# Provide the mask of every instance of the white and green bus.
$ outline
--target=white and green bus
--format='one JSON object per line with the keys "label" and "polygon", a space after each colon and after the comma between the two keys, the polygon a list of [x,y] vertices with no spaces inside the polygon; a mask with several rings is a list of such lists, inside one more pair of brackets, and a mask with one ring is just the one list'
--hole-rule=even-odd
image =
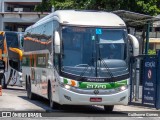
{"label": "white and green bus", "polygon": [[[106,111],[112,111],[115,105],[125,105],[128,103],[129,91],[129,61],[130,57],[129,50],[129,38],[131,38],[131,43],[134,44],[137,39],[131,35],[127,34],[126,26],[123,20],[115,14],[106,12],[79,11],[73,10],[59,10],[45,17],[26,29],[24,37],[24,49],[22,67],[23,78],[26,82],[27,94],[30,99],[34,98],[36,94],[49,99],[50,103],[50,107],[55,108],[60,105],[103,105]],[[138,50],[135,44],[133,47],[135,56]]]}

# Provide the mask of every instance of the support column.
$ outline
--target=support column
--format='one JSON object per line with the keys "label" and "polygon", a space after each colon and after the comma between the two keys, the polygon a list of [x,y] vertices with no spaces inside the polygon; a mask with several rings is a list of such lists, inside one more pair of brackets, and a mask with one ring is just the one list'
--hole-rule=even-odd
{"label": "support column", "polygon": [[1,29],[3,31],[4,30],[4,26],[3,17],[2,19],[0,31]]}
{"label": "support column", "polygon": [[2,2],[1,7],[2,11],[1,9],[1,12],[4,12],[4,0],[0,1]]}
{"label": "support column", "polygon": [[140,79],[140,59],[138,57],[136,60],[136,75],[135,79],[136,77],[136,82],[135,95],[135,101],[138,101],[139,99],[139,93]]}
{"label": "support column", "polygon": [[148,20],[147,25],[146,37],[145,48],[145,54],[148,54],[149,44],[149,38],[150,26],[150,22]]}

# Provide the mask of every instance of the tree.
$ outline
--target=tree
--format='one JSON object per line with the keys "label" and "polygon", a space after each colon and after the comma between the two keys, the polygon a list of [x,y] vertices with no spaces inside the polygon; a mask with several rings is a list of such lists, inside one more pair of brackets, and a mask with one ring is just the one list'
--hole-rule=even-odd
{"label": "tree", "polygon": [[56,10],[59,9],[73,9],[74,7],[74,0],[50,0],[51,4],[53,5]]}
{"label": "tree", "polygon": [[151,15],[155,15],[160,14],[160,10],[159,6],[160,4],[159,0],[137,0],[137,12],[138,12]]}
{"label": "tree", "polygon": [[61,9],[71,9],[88,10],[102,10],[107,11],[122,10],[126,10],[134,12],[143,13],[141,14],[155,15],[160,14],[160,0],[43,0],[41,5],[37,6],[38,10],[42,11],[46,10],[53,5],[56,10]]}
{"label": "tree", "polygon": [[41,13],[51,11],[51,7],[52,5],[50,1],[51,0],[42,0],[42,3],[38,4],[40,5],[36,5],[34,10],[38,12],[43,12]]}

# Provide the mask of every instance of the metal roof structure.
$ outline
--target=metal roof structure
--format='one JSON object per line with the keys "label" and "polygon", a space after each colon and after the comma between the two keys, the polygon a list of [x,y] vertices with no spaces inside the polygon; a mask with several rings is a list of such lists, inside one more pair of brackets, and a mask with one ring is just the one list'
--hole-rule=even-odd
{"label": "metal roof structure", "polygon": [[[145,54],[148,54],[149,44],[149,37],[150,27],[156,27],[156,23],[160,21],[160,18],[153,16],[142,14],[129,11],[121,10],[116,10],[118,11],[113,11],[114,14],[116,14],[123,19],[127,26],[130,27],[138,28],[139,27],[145,27],[146,35],[144,38],[143,36],[143,43],[145,43],[145,50]],[[142,52],[143,54],[143,50],[144,44],[142,44]],[[144,40],[145,38],[146,39],[146,43]],[[153,26],[150,26],[151,25]]]}
{"label": "metal roof structure", "polygon": [[[160,21],[156,21],[155,23],[154,21],[154,27],[160,27]],[[159,19],[160,19],[160,14],[155,17]]]}
{"label": "metal roof structure", "polygon": [[160,21],[160,18],[148,15],[138,13],[129,11],[121,10],[116,10],[118,11],[113,11],[114,14],[116,14],[122,18],[128,26],[134,27],[139,26],[143,26],[147,24],[147,22],[148,22],[152,23],[156,21]]}

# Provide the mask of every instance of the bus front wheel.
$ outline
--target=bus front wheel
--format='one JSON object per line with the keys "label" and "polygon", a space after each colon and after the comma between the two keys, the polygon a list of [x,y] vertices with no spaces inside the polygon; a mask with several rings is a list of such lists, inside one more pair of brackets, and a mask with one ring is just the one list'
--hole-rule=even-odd
{"label": "bus front wheel", "polygon": [[59,104],[53,101],[52,98],[52,94],[51,85],[49,85],[49,90],[48,88],[49,92],[48,90],[49,93],[48,96],[49,94],[48,98],[49,96],[49,103],[51,108],[54,109],[59,109]]}
{"label": "bus front wheel", "polygon": [[105,112],[112,112],[114,107],[114,105],[104,105],[104,108]]}

